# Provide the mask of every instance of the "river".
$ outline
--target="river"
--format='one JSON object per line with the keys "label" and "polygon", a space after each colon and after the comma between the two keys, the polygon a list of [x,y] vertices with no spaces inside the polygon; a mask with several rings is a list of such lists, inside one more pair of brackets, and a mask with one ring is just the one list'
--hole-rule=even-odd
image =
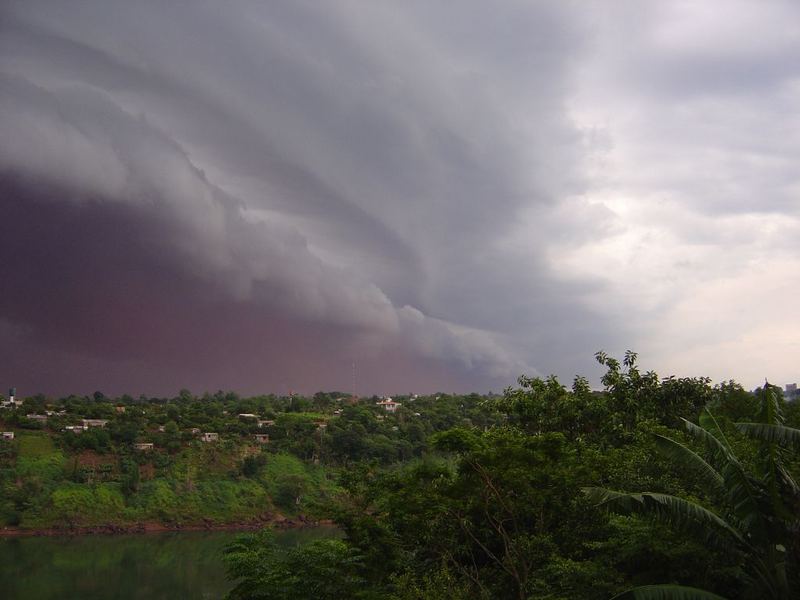
{"label": "river", "polygon": [[[82,600],[209,599],[221,598],[233,585],[226,580],[221,556],[223,548],[240,533],[216,531],[212,532],[181,532],[111,535],[88,535],[73,537],[21,537],[0,539],[0,598],[7,600],[48,600],[78,599]],[[338,536],[338,531],[331,527],[279,530],[275,535],[281,544],[290,546],[321,538]]]}

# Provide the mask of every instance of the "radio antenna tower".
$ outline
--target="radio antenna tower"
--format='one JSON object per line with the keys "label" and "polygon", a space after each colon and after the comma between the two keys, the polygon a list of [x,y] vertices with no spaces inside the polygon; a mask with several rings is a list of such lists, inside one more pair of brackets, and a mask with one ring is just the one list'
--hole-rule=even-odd
{"label": "radio antenna tower", "polygon": [[357,397],[356,392],[356,363],[354,360],[352,363],[352,395],[354,398]]}

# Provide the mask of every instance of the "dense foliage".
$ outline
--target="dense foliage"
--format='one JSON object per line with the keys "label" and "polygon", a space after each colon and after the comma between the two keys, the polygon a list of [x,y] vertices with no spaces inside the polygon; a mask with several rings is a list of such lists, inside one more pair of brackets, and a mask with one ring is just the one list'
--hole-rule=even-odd
{"label": "dense foliage", "polygon": [[[230,598],[386,598],[394,600],[509,598],[531,599],[682,598],[793,598],[800,587],[800,494],[795,483],[800,467],[800,401],[787,402],[773,385],[749,392],[731,380],[714,386],[707,378],[662,378],[639,369],[636,354],[629,352],[619,361],[601,352],[595,357],[606,370],[597,392],[580,376],[568,388],[555,378],[519,378],[519,385],[499,395],[395,396],[396,404],[321,392],[309,398],[264,396],[243,399],[231,393],[197,397],[184,390],[176,398],[33,397],[0,412],[2,430],[15,432],[15,440],[0,442],[0,516],[6,525],[67,527],[148,521],[175,524],[334,518],[343,537],[282,549],[267,532],[243,537],[228,549],[226,561],[234,587]],[[97,418],[107,422],[75,433],[66,428]],[[218,433],[218,439],[202,442],[203,433]]]}
{"label": "dense foliage", "polygon": [[[336,518],[345,536],[335,548],[307,547],[301,552],[323,556],[319,567],[336,571],[337,581],[355,582],[342,597],[404,600],[478,598],[558,599],[627,597],[634,598],[789,598],[798,591],[798,493],[793,480],[797,473],[798,410],[769,385],[752,394],[731,381],[713,387],[706,378],[659,378],[654,372],[641,373],[632,352],[619,361],[600,353],[596,359],[607,368],[601,392],[592,392],[584,379],[577,378],[569,390],[554,378],[520,378],[519,387],[480,402],[481,425],[461,419],[429,437],[426,451],[398,464],[381,465],[362,457],[341,474]],[[312,571],[295,587],[286,570],[298,555],[276,556],[268,543],[251,537],[232,549],[227,558],[231,573],[239,582],[234,598],[279,598],[272,583],[279,572],[283,597],[312,598],[307,586],[323,575]]]}

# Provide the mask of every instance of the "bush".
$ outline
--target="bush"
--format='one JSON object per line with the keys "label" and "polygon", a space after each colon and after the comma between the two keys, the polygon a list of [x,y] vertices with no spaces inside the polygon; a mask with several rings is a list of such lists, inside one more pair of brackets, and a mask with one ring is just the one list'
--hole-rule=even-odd
{"label": "bush", "polygon": [[364,581],[359,573],[361,569],[361,558],[349,545],[340,540],[320,540],[293,549],[283,549],[278,546],[271,532],[265,531],[259,534],[239,537],[225,552],[225,560],[230,578],[240,580],[227,597],[231,600],[287,600],[301,598],[314,598],[320,600],[333,600],[364,597],[362,593]]}

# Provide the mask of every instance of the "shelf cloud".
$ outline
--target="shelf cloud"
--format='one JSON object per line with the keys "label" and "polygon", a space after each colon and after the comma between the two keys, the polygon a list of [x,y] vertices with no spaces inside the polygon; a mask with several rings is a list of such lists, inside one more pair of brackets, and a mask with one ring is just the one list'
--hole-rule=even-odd
{"label": "shelf cloud", "polygon": [[[359,392],[499,390],[521,374],[596,374],[590,362],[594,350],[636,348],[658,369],[690,370],[702,359],[709,375],[791,377],[789,362],[774,357],[797,348],[774,319],[791,328],[800,322],[787,297],[800,291],[791,276],[797,265],[798,180],[794,167],[800,136],[795,126],[800,77],[791,56],[800,43],[788,24],[798,11],[789,3],[768,7],[734,4],[728,24],[720,24],[698,5],[669,9],[622,3],[604,12],[571,2],[440,5],[436,3],[194,2],[8,2],[0,10],[0,266],[0,379],[26,390],[173,393],[179,388],[285,392],[351,388],[354,362]],[[741,361],[741,350],[769,343],[757,360]],[[749,307],[767,303],[771,316],[752,314]],[[768,42],[755,35],[762,27],[774,32]]]}

